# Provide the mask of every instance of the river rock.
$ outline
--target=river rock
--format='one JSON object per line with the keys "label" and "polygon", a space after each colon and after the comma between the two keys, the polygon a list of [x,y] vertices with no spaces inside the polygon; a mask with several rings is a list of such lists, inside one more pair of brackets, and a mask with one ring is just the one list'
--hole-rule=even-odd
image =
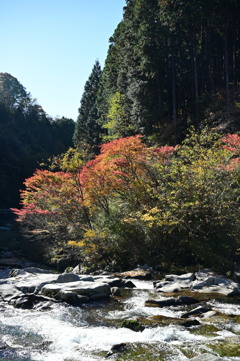
{"label": "river rock", "polygon": [[16,285],[17,288],[24,293],[36,293],[40,292],[43,286],[57,281],[58,275],[56,274],[33,274],[29,275],[29,274],[24,277],[23,276],[22,280],[17,280]]}
{"label": "river rock", "polygon": [[[94,279],[96,281],[103,282],[109,284],[110,287],[127,288],[134,288],[136,287],[134,283],[130,280],[118,278],[103,277],[102,275],[97,275],[99,276],[95,276]],[[81,279],[82,281],[82,278]]]}
{"label": "river rock", "polygon": [[1,341],[0,342],[0,350],[3,350],[7,348],[8,346],[5,342]]}
{"label": "river rock", "polygon": [[110,357],[115,354],[118,353],[123,352],[126,348],[127,344],[125,343],[119,343],[121,344],[117,344],[112,346],[110,351],[109,351],[105,357],[106,358]]}
{"label": "river rock", "polygon": [[32,309],[33,307],[33,302],[29,299],[27,295],[20,297],[16,299],[11,303],[15,308],[28,309]]}
{"label": "river rock", "polygon": [[194,319],[195,320],[188,320],[185,322],[181,323],[181,326],[187,327],[188,329],[188,327],[197,326],[201,324],[198,320]]}
{"label": "river rock", "polygon": [[240,282],[240,271],[235,271],[234,274],[234,276],[237,282]]}
{"label": "river rock", "polygon": [[49,300],[50,301],[52,302],[53,300],[46,297],[41,296],[33,294],[27,294],[29,295],[24,295],[22,296],[11,300],[10,303],[11,304],[16,308],[27,309],[31,309],[37,304],[41,302],[42,303],[44,302],[49,304]]}
{"label": "river rock", "polygon": [[0,296],[3,301],[8,302],[13,299],[16,298],[20,298],[18,297],[24,296],[24,293],[17,289],[14,284],[8,283],[1,283],[0,288]]}
{"label": "river rock", "polygon": [[123,278],[127,278],[144,280],[148,280],[152,279],[152,268],[147,265],[143,265],[145,266],[139,267],[133,270],[120,273],[116,274],[117,277]]}
{"label": "river rock", "polygon": [[188,289],[191,291],[205,293],[216,293],[229,296],[240,296],[240,284],[234,281],[219,275],[215,275],[212,271],[207,270],[203,270],[195,273],[189,273],[181,275],[166,275],[164,280],[155,281],[154,284],[155,289],[159,292],[164,293],[180,292],[182,290]]}
{"label": "river rock", "polygon": [[124,328],[126,328],[130,329],[135,332],[141,332],[146,328],[140,324],[137,320],[125,320],[123,321],[121,326]]}
{"label": "river rock", "polygon": [[202,354],[200,355],[190,359],[190,361],[221,361],[224,359],[222,358],[221,357],[210,354]]}
{"label": "river rock", "polygon": [[80,295],[79,295],[75,292],[71,292],[62,290],[57,293],[55,297],[56,299],[74,306],[79,306],[90,301],[90,298],[86,296]]}
{"label": "river rock", "polygon": [[240,286],[236,282],[221,276],[209,276],[202,280],[201,278],[199,281],[198,277],[195,281],[194,280],[190,288],[191,290],[196,291],[203,293],[219,293],[224,295],[231,296],[239,295],[240,293]]}
{"label": "river rock", "polygon": [[198,307],[188,312],[183,314],[182,316],[181,314],[181,318],[187,318],[192,316],[193,315],[203,315],[201,314],[206,313],[210,311],[211,311],[211,309],[206,307],[200,307],[202,306]]}
{"label": "river rock", "polygon": [[26,276],[33,273],[34,274],[47,274],[52,273],[48,270],[42,269],[43,268],[31,267],[27,267],[25,268],[17,268],[13,269],[9,272],[8,277],[11,277],[24,276],[22,275]]}
{"label": "river rock", "polygon": [[121,297],[121,289],[118,287],[112,287],[111,290],[112,295],[117,297]]}
{"label": "river rock", "polygon": [[18,267],[22,268],[23,266],[22,261],[18,258],[0,258],[0,267],[7,267],[9,268],[14,267]]}
{"label": "river rock", "polygon": [[165,277],[166,281],[181,282],[181,283],[184,282],[188,283],[194,281],[196,277],[194,273],[186,273],[188,274],[179,275],[175,275],[173,274],[169,275],[165,275]]}
{"label": "river rock", "polygon": [[217,315],[217,312],[212,310],[209,311],[201,314],[200,315],[199,317],[204,318],[206,319],[211,318]]}
{"label": "river rock", "polygon": [[127,281],[119,278],[115,278],[113,279],[108,279],[102,280],[107,283],[108,283],[111,288],[114,287],[122,288],[125,287],[126,282]]}
{"label": "river rock", "polygon": [[189,305],[194,304],[200,302],[196,299],[191,297],[185,296],[181,296],[177,298],[166,298],[158,300],[148,300],[145,302],[145,306],[150,307],[163,307],[174,306]]}
{"label": "river rock", "polygon": [[80,279],[81,281],[94,282],[94,278],[91,276],[84,276],[86,275],[80,277]]}
{"label": "river rock", "polygon": [[56,278],[56,283],[66,283],[71,282],[80,281],[80,277],[77,275],[73,273],[67,273],[59,275],[57,279]]}
{"label": "river rock", "polygon": [[73,292],[79,295],[86,296],[92,301],[92,300],[96,300],[109,297],[111,292],[110,287],[107,283],[93,282],[87,282],[79,281],[77,282],[73,282],[65,284],[61,283],[47,284],[41,289],[41,294],[51,297],[55,298],[58,293],[61,292],[65,293],[72,292]]}

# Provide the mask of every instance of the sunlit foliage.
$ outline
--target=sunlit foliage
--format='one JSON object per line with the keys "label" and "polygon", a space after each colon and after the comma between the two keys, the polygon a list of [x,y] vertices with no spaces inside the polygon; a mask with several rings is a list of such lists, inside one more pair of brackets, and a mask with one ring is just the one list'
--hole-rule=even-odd
{"label": "sunlit foliage", "polygon": [[[167,146],[156,148],[147,146],[140,135],[117,139],[102,145],[99,155],[84,164],[73,161],[77,155],[72,149],[72,156],[65,155],[65,163],[72,165],[61,172],[38,171],[25,182],[26,190],[22,192],[23,209],[16,212],[26,226],[30,224],[29,219],[40,218],[42,227],[52,233],[54,240],[77,248],[81,253],[86,263],[128,267],[144,262],[154,265],[160,265],[164,263],[173,263],[186,265],[198,263],[207,266],[229,268],[237,256],[236,252],[239,246],[239,183],[240,169],[238,159],[240,146],[239,136],[230,134],[222,139],[217,135],[206,130],[199,133],[192,130],[184,142],[176,147]],[[65,229],[63,233],[56,231],[58,226]]]}

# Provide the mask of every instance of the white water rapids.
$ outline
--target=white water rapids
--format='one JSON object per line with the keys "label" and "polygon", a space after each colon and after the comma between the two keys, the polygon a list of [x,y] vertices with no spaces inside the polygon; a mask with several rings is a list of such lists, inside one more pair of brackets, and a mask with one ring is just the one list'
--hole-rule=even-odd
{"label": "white water rapids", "polygon": [[[105,356],[112,346],[122,343],[143,344],[167,347],[174,350],[174,357],[167,359],[174,361],[184,361],[190,359],[181,352],[181,348],[189,344],[193,348],[198,345],[204,346],[209,337],[191,333],[190,330],[178,325],[171,325],[152,327],[147,327],[141,332],[135,332],[129,329],[121,327],[121,320],[161,315],[169,317],[180,317],[181,312],[180,308],[161,308],[145,307],[144,303],[153,293],[152,282],[136,281],[137,289],[129,290],[129,296],[109,306],[109,302],[98,303],[81,307],[74,307],[63,304],[56,304],[49,310],[42,311],[38,310],[27,310],[17,309],[5,304],[0,304],[0,321],[1,341],[9,346],[10,349],[0,350],[0,360],[5,361],[93,361],[106,360]],[[240,314],[240,306],[236,305],[216,303],[214,306],[218,309],[230,313]],[[236,336],[235,331],[239,335],[240,329],[233,330],[223,329],[217,333],[214,339],[224,340],[225,337]],[[225,360],[240,360],[240,357],[232,357]],[[113,354],[110,359],[116,360]],[[132,358],[123,360],[136,360]],[[136,359],[141,361],[141,357]]]}

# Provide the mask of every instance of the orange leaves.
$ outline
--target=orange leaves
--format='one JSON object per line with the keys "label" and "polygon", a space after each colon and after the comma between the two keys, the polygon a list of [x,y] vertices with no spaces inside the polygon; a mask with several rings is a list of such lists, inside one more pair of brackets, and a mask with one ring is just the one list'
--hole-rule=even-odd
{"label": "orange leaves", "polygon": [[222,146],[225,147],[223,148],[231,152],[235,155],[238,155],[240,152],[240,136],[237,134],[231,134],[226,134],[228,135],[221,140],[227,145]]}
{"label": "orange leaves", "polygon": [[34,204],[28,204],[22,209],[11,208],[12,211],[17,215],[17,219],[15,219],[19,222],[24,222],[25,219],[30,216],[43,215],[47,215],[51,214],[51,212],[47,210],[37,209]]}
{"label": "orange leaves", "polygon": [[232,134],[228,133],[227,136],[222,139],[223,143],[225,143],[226,144],[222,147],[225,149],[231,153],[232,153],[233,158],[229,160],[229,164],[226,165],[225,168],[226,169],[230,171],[234,170],[236,167],[240,165],[240,157],[239,159],[240,153],[240,136],[237,134]]}
{"label": "orange leaves", "polygon": [[171,156],[175,149],[175,147],[171,146],[163,146],[161,147],[155,148],[153,151],[153,152],[158,154],[162,156],[162,157],[166,157]]}
{"label": "orange leaves", "polygon": [[53,172],[46,170],[37,170],[33,176],[29,178],[25,181],[26,190],[22,191],[21,196],[23,205],[28,208],[30,204],[34,205],[34,208],[44,211],[57,212],[61,212],[61,209],[71,202],[75,199],[77,194],[74,179],[70,173],[60,172]]}
{"label": "orange leaves", "polygon": [[128,198],[136,199],[143,198],[146,193],[146,186],[152,182],[151,176],[153,172],[149,171],[154,162],[161,164],[172,155],[175,148],[170,146],[155,148],[148,148],[142,141],[142,135],[136,135],[112,141],[102,145],[100,154],[93,160],[87,163],[80,173],[80,180],[84,190],[85,198],[85,204],[89,207],[93,206],[97,204],[101,206],[109,212],[108,204],[111,197],[122,197],[126,200]]}
{"label": "orange leaves", "polygon": [[146,185],[151,183],[151,168],[155,162],[161,164],[172,155],[174,148],[169,146],[156,148],[148,148],[142,141],[142,135],[136,135],[112,141],[102,145],[100,154],[79,169],[78,175],[75,169],[73,172],[53,172],[46,170],[37,170],[34,175],[25,181],[26,189],[21,193],[24,207],[28,208],[30,204],[33,204],[35,209],[61,214],[65,212],[71,213],[80,207],[86,207],[92,210],[99,206],[108,212],[109,210],[109,201],[111,197],[138,198],[146,192]]}
{"label": "orange leaves", "polygon": [[101,147],[101,153],[93,160],[87,163],[80,173],[80,179],[84,189],[87,205],[90,206],[97,203],[104,207],[107,211],[108,198],[114,194],[127,193],[128,191],[126,187],[131,188],[135,179],[139,176],[142,171],[143,165],[147,158],[149,151],[147,147],[142,143],[141,138],[139,135],[130,137],[118,139],[106,144]]}

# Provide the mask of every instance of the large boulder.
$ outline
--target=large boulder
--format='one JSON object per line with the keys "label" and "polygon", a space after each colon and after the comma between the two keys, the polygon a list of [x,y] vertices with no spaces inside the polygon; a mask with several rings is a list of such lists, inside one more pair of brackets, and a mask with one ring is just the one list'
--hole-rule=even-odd
{"label": "large boulder", "polygon": [[111,289],[110,284],[117,284],[119,280],[123,288],[123,285],[128,286],[127,281],[125,280],[110,279],[105,277],[99,277],[99,279],[89,276],[82,276],[72,273],[56,274],[36,268],[28,268],[24,269],[15,269],[10,272],[10,277],[0,281],[0,299],[10,303],[19,308],[34,308],[36,303],[36,297],[40,297],[40,295],[53,298],[59,301],[63,301],[73,305],[80,305],[87,302],[104,299],[109,297],[111,293]]}
{"label": "large boulder", "polygon": [[109,297],[111,293],[110,287],[107,283],[95,282],[89,282],[80,281],[76,282],[73,282],[65,284],[61,283],[47,284],[41,289],[41,294],[49,297],[58,298],[59,292],[65,294],[71,292],[83,296],[87,296],[90,301],[97,300]]}

